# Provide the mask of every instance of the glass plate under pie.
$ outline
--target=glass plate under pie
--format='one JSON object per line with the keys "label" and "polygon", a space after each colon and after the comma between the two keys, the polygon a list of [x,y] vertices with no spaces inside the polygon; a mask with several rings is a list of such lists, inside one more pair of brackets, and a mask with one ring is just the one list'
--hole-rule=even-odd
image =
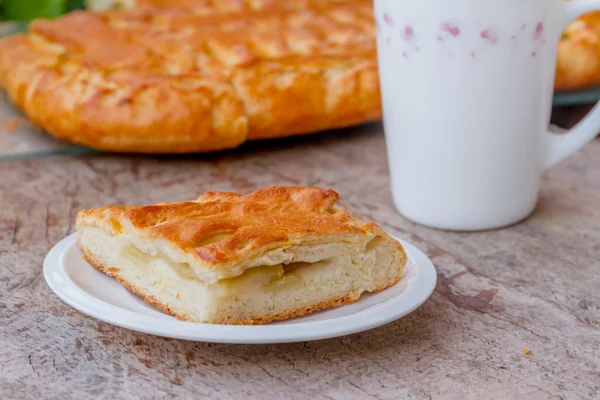
{"label": "glass plate under pie", "polygon": [[594,103],[600,100],[600,87],[590,87],[592,88],[587,88],[565,91],[555,92],[553,102],[553,106],[569,106]]}

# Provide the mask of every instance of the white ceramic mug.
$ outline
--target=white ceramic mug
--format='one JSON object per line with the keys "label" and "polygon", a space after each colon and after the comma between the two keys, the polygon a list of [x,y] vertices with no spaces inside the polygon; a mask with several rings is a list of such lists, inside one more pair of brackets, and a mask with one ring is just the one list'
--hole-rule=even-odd
{"label": "white ceramic mug", "polygon": [[541,172],[574,152],[600,132],[600,109],[597,105],[582,122],[568,133],[559,135],[548,131],[553,93],[557,44],[566,25],[581,14],[600,8],[600,0],[468,0],[375,0],[375,16],[377,24],[377,42],[384,122],[394,200],[399,212],[410,220],[433,227],[455,230],[475,230],[496,228],[520,221],[532,212],[537,201]]}

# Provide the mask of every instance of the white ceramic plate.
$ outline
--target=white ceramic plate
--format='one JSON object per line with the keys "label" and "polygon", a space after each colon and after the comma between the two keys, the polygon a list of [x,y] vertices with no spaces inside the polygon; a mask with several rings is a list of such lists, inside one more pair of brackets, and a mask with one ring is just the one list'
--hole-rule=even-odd
{"label": "white ceramic plate", "polygon": [[405,274],[399,283],[377,294],[365,294],[355,303],[279,322],[258,326],[238,326],[182,322],[158,310],[127,290],[115,280],[96,270],[83,259],[74,234],[60,241],[46,256],[43,268],[44,276],[50,288],[65,302],[83,313],[108,323],[136,331],[162,336],[197,341],[231,343],[273,343],[296,342],[330,338],[363,331],[386,324],[410,313],[422,304],[433,292],[436,282],[436,273],[432,263],[419,249],[400,239],[409,257]]}

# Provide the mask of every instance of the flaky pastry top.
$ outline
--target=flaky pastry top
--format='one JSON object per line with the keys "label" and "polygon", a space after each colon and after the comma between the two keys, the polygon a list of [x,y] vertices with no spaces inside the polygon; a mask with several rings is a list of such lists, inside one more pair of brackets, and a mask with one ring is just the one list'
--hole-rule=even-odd
{"label": "flaky pastry top", "polygon": [[326,66],[337,61],[375,54],[373,13],[369,3],[364,0],[353,0],[342,2],[312,0],[285,3],[264,9],[258,3],[256,8],[245,9],[233,16],[224,9],[196,5],[195,12],[178,9],[149,8],[132,11],[108,11],[103,13],[75,12],[55,20],[34,20],[30,27],[30,39],[48,51],[60,54],[59,66],[79,65],[87,69],[101,68],[105,80],[117,83],[152,84],[157,80],[183,76],[228,80],[238,67],[274,62],[273,66]]}
{"label": "flaky pastry top", "polygon": [[164,2],[164,6],[183,8],[161,8],[161,2],[140,2],[138,9],[95,12],[77,11],[53,20],[38,19],[29,24],[28,33],[11,36],[0,41],[0,82],[13,102],[35,123],[56,137],[99,149],[124,152],[180,153],[233,148],[248,140],[280,137],[348,126],[380,118],[381,111],[377,73],[373,10],[369,0],[330,1],[326,0],[258,1],[181,1]]}
{"label": "flaky pastry top", "polygon": [[375,223],[365,223],[347,212],[333,207],[340,197],[335,191],[310,187],[267,187],[245,195],[226,192],[207,192],[194,201],[174,203],[162,203],[146,206],[113,206],[81,211],[77,215],[77,228],[91,225],[104,229],[116,236],[132,228],[141,237],[165,240],[201,262],[216,267],[233,264],[245,258],[254,257],[272,249],[301,243],[306,244],[341,240],[350,240],[358,235],[374,236],[382,231]]}

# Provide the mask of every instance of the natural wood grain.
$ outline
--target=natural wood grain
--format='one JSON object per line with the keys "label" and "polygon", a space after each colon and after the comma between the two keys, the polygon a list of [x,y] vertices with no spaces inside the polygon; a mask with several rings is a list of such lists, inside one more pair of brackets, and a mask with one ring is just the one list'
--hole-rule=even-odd
{"label": "natural wood grain", "polygon": [[[379,124],[325,135],[249,145],[233,152],[183,158],[120,157],[107,155],[46,158],[4,162],[0,166],[0,399],[90,398],[123,399],[168,397],[232,399],[260,398],[363,399],[516,398],[567,399],[600,398],[600,140],[593,143],[545,175],[537,212],[522,224],[495,231],[475,233],[453,233],[433,230],[407,222],[394,211],[390,194],[384,143]],[[49,290],[41,276],[42,261],[49,248],[72,231],[74,214],[81,208],[112,204],[136,204],[189,199],[208,189],[246,192],[271,184],[302,184],[335,188],[340,193],[343,205],[363,218],[374,220],[396,235],[410,240],[433,257],[440,281],[431,299],[410,316],[375,330],[338,339],[286,345],[230,345],[194,343],[139,334],[96,321],[65,305]],[[523,355],[524,346],[530,348],[533,354]]]}

